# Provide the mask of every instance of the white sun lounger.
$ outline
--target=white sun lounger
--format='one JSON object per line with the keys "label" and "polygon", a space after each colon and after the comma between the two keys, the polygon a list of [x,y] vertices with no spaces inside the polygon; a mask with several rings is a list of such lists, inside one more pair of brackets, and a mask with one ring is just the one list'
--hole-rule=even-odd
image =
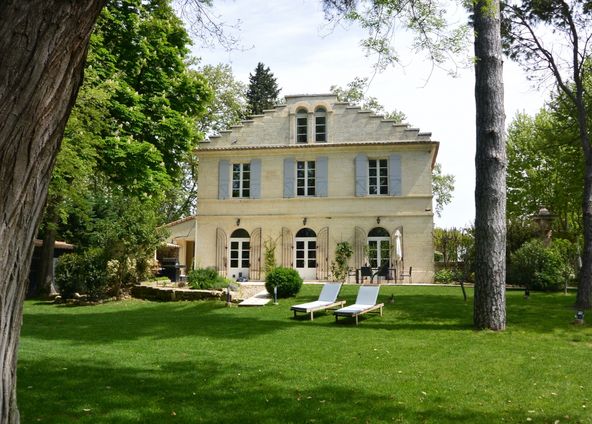
{"label": "white sun lounger", "polygon": [[290,308],[294,313],[294,318],[298,312],[310,314],[310,319],[314,320],[314,312],[329,309],[341,307],[345,304],[345,301],[338,301],[336,300],[342,285],[341,283],[325,283],[317,301],[294,305]]}
{"label": "white sun lounger", "polygon": [[384,303],[376,304],[380,287],[376,285],[372,286],[363,285],[359,289],[355,303],[349,306],[334,311],[336,322],[339,316],[346,317],[354,317],[357,326],[358,325],[358,316],[371,312],[378,313],[382,316],[382,310]]}

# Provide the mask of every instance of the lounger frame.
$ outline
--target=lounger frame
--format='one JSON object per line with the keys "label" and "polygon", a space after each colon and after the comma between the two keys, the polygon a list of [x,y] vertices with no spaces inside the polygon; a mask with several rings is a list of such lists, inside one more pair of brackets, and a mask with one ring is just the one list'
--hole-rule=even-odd
{"label": "lounger frame", "polygon": [[[359,322],[358,317],[365,314],[370,313],[374,313],[379,314],[382,318],[383,312],[384,303],[379,303],[381,304],[376,304],[369,307],[356,312],[343,312],[335,311],[334,313],[336,322],[339,316],[346,317],[351,317],[355,318],[356,326]],[[355,306],[354,304],[350,306]]]}
{"label": "lounger frame", "polygon": [[347,302],[342,300],[343,301],[337,301],[333,303],[329,303],[325,305],[321,305],[313,307],[307,308],[299,308],[293,307],[291,308],[294,313],[294,318],[296,318],[298,313],[303,313],[310,314],[310,320],[314,320],[314,312],[316,312],[329,309],[330,310],[336,309],[342,307]]}

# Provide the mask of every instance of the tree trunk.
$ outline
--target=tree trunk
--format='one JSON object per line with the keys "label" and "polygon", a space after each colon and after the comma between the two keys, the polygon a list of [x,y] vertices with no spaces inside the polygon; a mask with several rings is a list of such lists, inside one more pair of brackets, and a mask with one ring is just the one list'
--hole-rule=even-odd
{"label": "tree trunk", "polygon": [[476,266],[473,322],[476,329],[504,330],[506,323],[505,296],[505,275],[506,225],[505,220],[506,198],[506,173],[507,163],[504,132],[505,121],[502,71],[503,65],[501,44],[499,0],[478,0],[474,7],[475,55],[476,144],[476,177],[475,200],[476,213],[475,226]]}
{"label": "tree trunk", "polygon": [[592,278],[592,159],[588,155],[586,159],[583,202],[583,224],[584,244],[582,256],[582,266],[580,276],[580,280],[577,292],[575,308],[581,309],[587,309],[591,308]]}
{"label": "tree trunk", "polygon": [[53,281],[54,269],[54,257],[56,234],[57,233],[56,229],[58,221],[58,216],[54,199],[50,195],[45,211],[46,221],[46,229],[43,241],[40,262],[39,288],[36,295],[43,298],[47,298],[52,294],[51,285]]}
{"label": "tree trunk", "polygon": [[22,306],[33,246],[47,192],[51,172],[67,120],[82,79],[83,65],[92,28],[105,0],[3,0],[0,4],[0,162],[0,260],[0,372],[0,424],[20,422],[16,399],[16,364],[19,334],[22,318]]}
{"label": "tree trunk", "polygon": [[592,146],[590,146],[590,140],[587,122],[587,112],[583,96],[583,84],[578,84],[577,102],[576,106],[578,113],[578,118],[580,137],[585,158],[585,171],[583,201],[582,207],[583,213],[583,224],[584,244],[582,258],[582,267],[580,275],[580,282],[578,288],[575,307],[579,309],[590,309],[592,306],[592,204]]}

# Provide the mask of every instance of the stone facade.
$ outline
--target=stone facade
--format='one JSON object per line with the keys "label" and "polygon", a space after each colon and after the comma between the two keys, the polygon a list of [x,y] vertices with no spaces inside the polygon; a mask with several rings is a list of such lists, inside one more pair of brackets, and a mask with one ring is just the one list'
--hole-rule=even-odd
{"label": "stone facade", "polygon": [[216,267],[221,274],[234,278],[263,279],[264,244],[270,241],[276,245],[275,256],[277,264],[296,268],[306,280],[330,280],[330,268],[337,242],[349,241],[355,251],[349,265],[355,270],[368,263],[374,267],[387,264],[393,274],[413,266],[413,282],[432,282],[434,272],[432,238],[433,222],[431,180],[439,143],[431,141],[431,135],[341,102],[333,95],[299,95],[286,97],[286,103],[243,122],[202,143],[197,151],[199,159],[199,192],[198,215],[170,224],[171,235],[169,241],[180,245],[180,262],[190,267]]}

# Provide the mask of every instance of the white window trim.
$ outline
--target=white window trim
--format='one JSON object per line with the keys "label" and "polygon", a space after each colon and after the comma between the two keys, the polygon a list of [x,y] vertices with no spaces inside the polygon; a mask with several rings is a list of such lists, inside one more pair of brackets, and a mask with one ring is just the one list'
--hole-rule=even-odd
{"label": "white window trim", "polygon": [[[250,163],[248,162],[246,163],[233,163],[231,167],[231,177],[230,181],[231,187],[231,198],[249,198],[251,190],[251,174]],[[235,172],[235,166],[239,166],[239,180],[238,178],[239,186],[237,189],[240,195],[235,196],[235,190],[234,186],[235,178],[234,180]],[[245,189],[244,184],[247,180],[243,177],[245,177],[245,166],[248,166],[249,180],[249,187]],[[245,190],[248,190],[248,194],[245,196]]]}
{"label": "white window trim", "polygon": [[[387,158],[368,158],[368,164],[367,191],[369,196],[389,196],[389,166]],[[380,182],[380,170],[381,168],[380,161],[385,161],[384,169],[386,169],[386,181],[385,192],[383,193],[380,192],[381,187]],[[372,170],[371,161],[376,161],[376,173],[375,177],[371,176],[371,168]],[[376,179],[376,183],[372,185],[371,181],[374,177]],[[377,192],[372,194],[372,187],[375,187]]]}
{"label": "white window trim", "polygon": [[[296,174],[295,178],[296,188],[296,197],[316,197],[316,182],[317,178],[316,171],[316,161],[312,160],[301,160],[296,162],[295,170]],[[299,163],[304,163],[304,179],[298,177],[298,167]],[[313,164],[315,173],[314,175],[314,179],[309,178],[308,173],[311,162]],[[299,188],[304,188],[304,194],[299,194],[298,192]],[[309,188],[312,188],[314,192],[313,194],[309,194]],[[304,183],[303,187],[299,185],[300,181],[303,181]],[[310,183],[312,179],[312,184]]]}

